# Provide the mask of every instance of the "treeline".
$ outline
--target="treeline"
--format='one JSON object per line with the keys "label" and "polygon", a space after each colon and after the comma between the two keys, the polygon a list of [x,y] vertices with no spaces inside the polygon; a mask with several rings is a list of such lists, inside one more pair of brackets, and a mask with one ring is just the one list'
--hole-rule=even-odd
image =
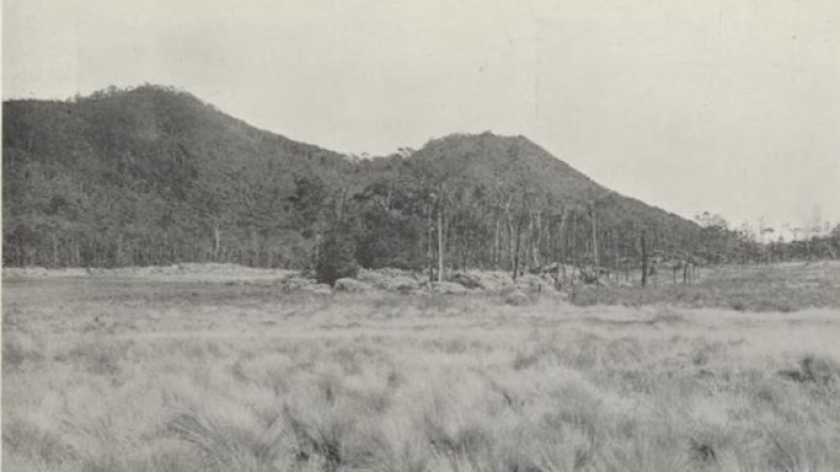
{"label": "treeline", "polygon": [[[532,192],[528,186],[511,185],[495,188],[450,180],[444,182],[424,179],[422,175],[407,173],[383,178],[349,198],[328,193],[321,185],[307,181],[299,188],[323,190],[320,198],[299,199],[295,201],[329,201],[324,208],[339,209],[320,214],[319,232],[312,233],[314,265],[319,264],[319,254],[331,253],[330,246],[352,247],[352,260],[336,261],[337,264],[355,264],[369,268],[393,267],[428,271],[431,279],[437,279],[443,271],[478,268],[507,270],[516,274],[527,271],[544,270],[558,263],[619,271],[637,268],[641,257],[641,235],[645,234],[650,247],[663,251],[685,247],[690,238],[669,231],[667,226],[647,225],[619,215],[622,211],[622,202],[610,198],[586,203],[556,201],[553,196]],[[307,211],[304,204],[298,210]]]}
{"label": "treeline", "polygon": [[800,240],[785,242],[777,241],[767,244],[766,249],[767,258],[771,261],[819,260],[840,258],[840,223],[828,235],[820,236],[814,236]]}
{"label": "treeline", "polygon": [[113,89],[64,102],[12,101],[3,104],[3,262],[5,266],[102,267],[172,264],[182,262],[230,262],[259,267],[313,268],[328,255],[341,254],[351,266],[396,267],[439,273],[443,269],[494,268],[512,271],[538,270],[559,263],[622,271],[640,265],[642,234],[653,259],[680,260],[691,257],[708,263],[759,260],[765,250],[737,233],[702,220],[700,225],[605,189],[523,137],[500,137],[492,134],[456,135],[432,141],[421,149],[369,160],[355,159],[250,127],[183,92],[151,85],[129,90]]}
{"label": "treeline", "polygon": [[766,234],[757,234],[746,227],[732,228],[723,217],[705,212],[695,218],[702,227],[700,251],[710,263],[762,263],[835,259],[840,258],[840,225],[823,235],[813,234],[804,238],[785,241],[781,238],[773,240],[772,236],[777,232],[770,228],[763,228],[758,231]]}

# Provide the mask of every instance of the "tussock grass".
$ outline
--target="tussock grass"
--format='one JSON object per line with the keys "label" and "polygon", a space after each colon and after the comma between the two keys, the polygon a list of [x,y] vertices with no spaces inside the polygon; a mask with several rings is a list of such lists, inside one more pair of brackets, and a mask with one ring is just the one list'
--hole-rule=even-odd
{"label": "tussock grass", "polygon": [[3,332],[2,360],[3,372],[22,369],[28,363],[37,362],[43,359],[43,345],[36,337],[24,331],[8,329]]}
{"label": "tussock grass", "polygon": [[506,305],[503,296],[453,296],[344,294],[328,297],[227,289],[229,299],[193,294],[190,284],[181,284],[182,293],[155,286],[148,289],[165,297],[144,296],[142,286],[109,288],[105,283],[85,299],[67,298],[74,290],[62,290],[52,297],[14,298],[14,307],[4,306],[3,465],[8,470],[153,472],[214,471],[592,471],[840,471],[840,319],[836,310],[810,310],[774,315],[714,309],[690,310],[677,305],[634,308],[601,306],[575,307],[553,299],[529,298],[527,305]]}

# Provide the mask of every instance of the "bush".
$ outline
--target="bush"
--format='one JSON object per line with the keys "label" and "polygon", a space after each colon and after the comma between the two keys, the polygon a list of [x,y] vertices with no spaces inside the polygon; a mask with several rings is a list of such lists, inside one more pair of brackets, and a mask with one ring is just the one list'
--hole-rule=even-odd
{"label": "bush", "polygon": [[359,267],[355,258],[355,245],[351,236],[334,232],[327,235],[321,245],[320,252],[320,256],[316,266],[316,279],[319,283],[323,283],[333,286],[338,279],[355,277],[358,273]]}

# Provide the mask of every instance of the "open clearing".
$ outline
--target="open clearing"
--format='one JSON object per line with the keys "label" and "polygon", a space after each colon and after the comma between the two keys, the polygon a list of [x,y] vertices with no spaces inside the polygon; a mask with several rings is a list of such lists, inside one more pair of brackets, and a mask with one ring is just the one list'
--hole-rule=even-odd
{"label": "open clearing", "polygon": [[[323,295],[278,289],[270,284],[230,285],[221,282],[139,278],[17,276],[3,278],[3,469],[12,471],[266,471],[307,470],[448,471],[840,471],[840,307],[834,304],[840,290],[840,263],[716,270],[699,286],[607,289],[590,296],[585,308],[546,296],[517,307],[504,304],[504,297],[488,294],[436,295],[376,293]],[[745,302],[730,308],[719,302],[728,283]]]}

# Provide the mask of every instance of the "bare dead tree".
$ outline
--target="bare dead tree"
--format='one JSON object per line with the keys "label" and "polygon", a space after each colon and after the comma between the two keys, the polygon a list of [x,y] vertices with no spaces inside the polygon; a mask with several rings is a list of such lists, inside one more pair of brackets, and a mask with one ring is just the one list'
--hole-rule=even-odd
{"label": "bare dead tree", "polygon": [[514,259],[513,276],[513,280],[516,281],[518,276],[519,270],[520,258],[521,236],[524,219],[524,215],[527,208],[527,196],[523,188],[522,206],[517,223],[515,247]]}

